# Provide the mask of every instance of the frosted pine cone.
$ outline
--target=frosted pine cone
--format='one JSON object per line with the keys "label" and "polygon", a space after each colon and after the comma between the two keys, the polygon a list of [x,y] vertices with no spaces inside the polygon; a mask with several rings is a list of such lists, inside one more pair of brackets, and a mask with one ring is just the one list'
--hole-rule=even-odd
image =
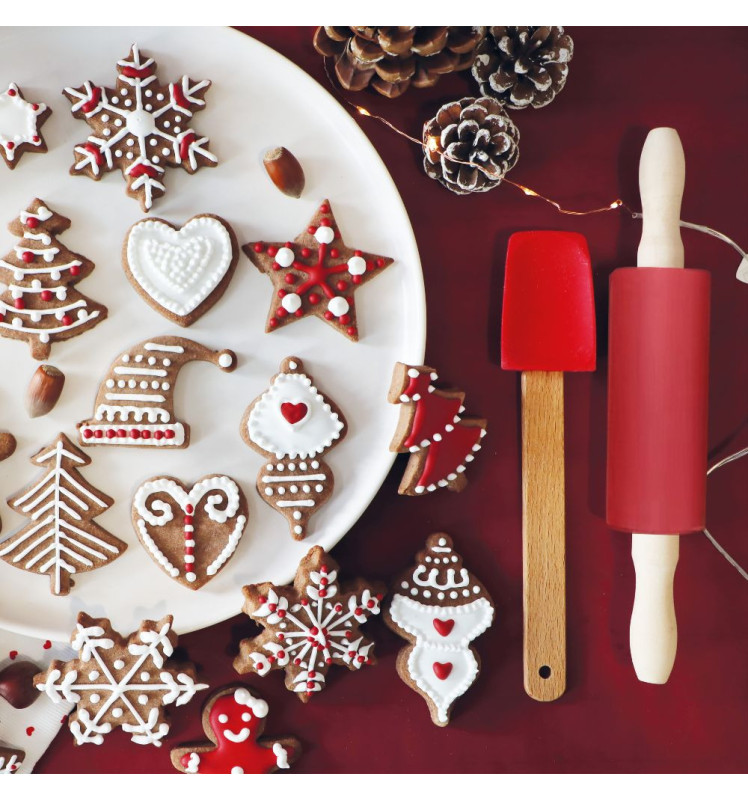
{"label": "frosted pine cone", "polygon": [[404,93],[411,85],[420,88],[432,87],[441,75],[471,68],[477,47],[484,37],[485,27],[439,26],[320,26],[314,34],[314,45],[319,54],[335,58],[335,72],[344,89],[358,91],[370,86],[385,97],[394,98]]}
{"label": "frosted pine cone", "polygon": [[496,98],[508,108],[518,110],[530,107],[539,108],[550,103],[565,85],[568,72],[568,64],[573,56],[573,40],[560,26],[530,27],[509,27],[491,26],[478,48],[472,70],[472,74],[479,84],[481,93],[485,96]]}
{"label": "frosted pine cone", "polygon": [[434,118],[426,122],[423,135],[424,167],[427,174],[457,194],[465,194],[488,191],[498,185],[509,170],[516,164],[519,154],[519,131],[503,110],[501,103],[490,97],[478,98],[465,98],[442,105]]}

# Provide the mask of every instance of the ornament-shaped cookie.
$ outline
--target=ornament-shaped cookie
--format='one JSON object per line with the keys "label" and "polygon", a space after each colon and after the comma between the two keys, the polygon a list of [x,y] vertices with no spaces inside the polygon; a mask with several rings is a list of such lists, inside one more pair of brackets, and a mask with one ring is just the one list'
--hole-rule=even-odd
{"label": "ornament-shaped cookie", "polygon": [[384,614],[385,624],[410,643],[398,653],[397,670],[402,680],[427,700],[433,723],[442,727],[449,723],[452,704],[469,689],[480,673],[480,661],[477,653],[471,646],[471,642],[491,625],[494,614],[493,603],[485,588],[463,565],[461,557],[454,551],[451,538],[445,534],[439,533],[428,537],[424,551],[418,553],[415,566],[400,576],[394,584],[392,599]]}
{"label": "ornament-shaped cookie", "polygon": [[179,746],[171,751],[172,765],[180,772],[194,774],[264,774],[287,768],[301,755],[301,746],[298,740],[291,737],[277,738],[261,738],[269,708],[266,702],[244,686],[229,686],[215,692],[207,699],[202,718],[204,731],[210,742]]}
{"label": "ornament-shaped cookie", "polygon": [[272,378],[270,387],[246,409],[241,422],[241,435],[246,444],[269,458],[257,477],[257,491],[265,502],[287,518],[293,538],[299,540],[305,538],[310,517],[330,498],[334,487],[334,474],[322,459],[323,455],[342,440],[347,432],[347,424],[340,409],[318,391],[307,374],[300,359],[292,356],[283,360],[279,373]]}
{"label": "ornament-shaped cookie", "polygon": [[235,552],[246,526],[248,509],[246,497],[237,484],[226,475],[209,475],[199,480],[189,489],[179,481],[169,476],[152,478],[140,485],[134,495],[132,505],[132,521],[139,539],[151,557],[165,573],[185,587],[196,590],[202,587],[222,569]]}
{"label": "ornament-shaped cookie", "polygon": [[56,703],[67,701],[78,705],[67,721],[77,745],[89,743],[102,744],[106,734],[118,727],[130,734],[133,743],[160,746],[170,727],[164,707],[172,703],[182,705],[190,701],[196,692],[209,687],[197,682],[193,664],[178,664],[171,660],[178,638],[172,627],[173,618],[168,615],[159,620],[144,620],[138,629],[126,638],[113,629],[108,619],[91,617],[80,611],[71,640],[72,648],[79,651],[79,656],[66,662],[53,660],[47,670],[34,677],[35,687]]}
{"label": "ornament-shaped cookie", "polygon": [[81,445],[107,445],[172,448],[184,448],[189,445],[190,426],[175,418],[173,394],[175,382],[180,369],[190,361],[205,361],[215,365],[225,372],[232,372],[237,365],[236,355],[230,350],[214,351],[192,340],[174,336],[162,336],[146,340],[128,349],[116,358],[98,390],[93,417],[77,424]]}
{"label": "ornament-shaped cookie", "polygon": [[338,565],[320,546],[312,548],[301,561],[292,586],[279,587],[269,583],[245,586],[243,612],[265,629],[259,636],[241,641],[239,654],[234,661],[234,668],[240,674],[254,672],[262,676],[275,669],[285,669],[287,688],[305,702],[325,687],[327,674],[332,665],[344,666],[353,671],[374,663],[373,652],[374,644],[361,634],[359,628],[366,622],[368,617],[379,613],[384,588],[381,584],[358,579],[351,585],[341,587],[338,582]]}
{"label": "ornament-shaped cookie", "polygon": [[0,94],[0,154],[9,168],[14,170],[25,152],[33,152],[44,153],[48,151],[40,128],[53,111],[44,104],[25,100],[18,86],[11,82],[6,90]]}

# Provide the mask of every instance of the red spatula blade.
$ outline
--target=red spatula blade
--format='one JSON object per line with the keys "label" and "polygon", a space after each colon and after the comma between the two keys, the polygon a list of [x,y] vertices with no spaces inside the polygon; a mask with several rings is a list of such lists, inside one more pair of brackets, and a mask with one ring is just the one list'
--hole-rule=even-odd
{"label": "red spatula blade", "polygon": [[586,238],[578,233],[554,231],[531,231],[512,234],[509,240],[504,285],[501,348],[502,368],[523,371],[594,371],[596,366],[595,318],[591,263]]}

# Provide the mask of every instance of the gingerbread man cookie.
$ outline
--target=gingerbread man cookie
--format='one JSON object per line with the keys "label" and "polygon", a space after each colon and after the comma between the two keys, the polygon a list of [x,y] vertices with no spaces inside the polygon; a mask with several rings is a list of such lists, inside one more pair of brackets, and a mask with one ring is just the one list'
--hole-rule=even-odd
{"label": "gingerbread man cookie", "polygon": [[288,768],[301,754],[301,746],[298,740],[292,737],[260,739],[268,712],[268,704],[244,686],[229,686],[216,692],[209,697],[203,711],[203,729],[211,742],[180,746],[171,750],[172,765],[180,772],[195,774],[262,774]]}

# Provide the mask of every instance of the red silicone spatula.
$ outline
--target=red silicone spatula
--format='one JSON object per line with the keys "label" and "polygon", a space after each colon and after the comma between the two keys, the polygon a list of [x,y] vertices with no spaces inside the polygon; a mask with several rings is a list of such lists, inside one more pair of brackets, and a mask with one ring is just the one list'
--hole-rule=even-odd
{"label": "red silicone spatula", "polygon": [[501,348],[502,368],[521,371],[522,415],[523,556],[524,578],[524,681],[526,693],[538,701],[556,700],[566,689],[564,426],[563,373],[569,371],[594,371],[596,362],[595,320],[591,265],[586,239],[581,234],[552,231],[517,232],[509,239],[504,286]]}

